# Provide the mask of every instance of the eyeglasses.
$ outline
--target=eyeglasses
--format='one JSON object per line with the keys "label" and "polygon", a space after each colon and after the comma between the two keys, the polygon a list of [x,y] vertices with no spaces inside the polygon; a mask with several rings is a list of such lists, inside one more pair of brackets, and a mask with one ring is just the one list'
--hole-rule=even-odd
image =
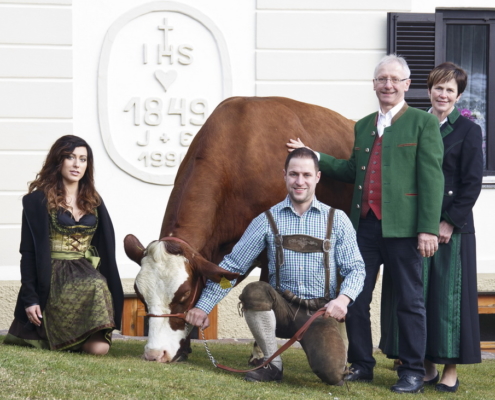
{"label": "eyeglasses", "polygon": [[380,84],[383,85],[387,83],[387,81],[389,81],[393,84],[399,84],[400,82],[408,80],[409,78],[400,79],[398,78],[387,78],[382,77],[378,78],[373,79]]}

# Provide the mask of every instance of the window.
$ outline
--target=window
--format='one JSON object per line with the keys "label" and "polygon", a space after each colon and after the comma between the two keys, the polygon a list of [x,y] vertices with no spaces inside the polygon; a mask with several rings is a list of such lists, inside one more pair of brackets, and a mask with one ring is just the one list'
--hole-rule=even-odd
{"label": "window", "polygon": [[458,105],[460,111],[481,126],[483,134],[483,147],[485,175],[495,175],[495,11],[467,10],[452,10],[438,9],[435,14],[388,13],[388,29],[387,52],[400,54],[407,60],[411,70],[411,88],[406,94],[406,101],[413,107],[428,108],[430,104],[427,94],[426,80],[429,72],[437,65],[450,60],[465,69],[469,76],[468,85]]}

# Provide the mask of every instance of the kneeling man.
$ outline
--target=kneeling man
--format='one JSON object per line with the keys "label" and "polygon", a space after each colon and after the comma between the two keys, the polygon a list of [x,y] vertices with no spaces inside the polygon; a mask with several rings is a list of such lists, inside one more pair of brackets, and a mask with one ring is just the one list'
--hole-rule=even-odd
{"label": "kneeling man", "polygon": [[[269,282],[252,282],[245,287],[240,297],[246,321],[254,337],[264,354],[265,360],[277,351],[276,337],[291,338],[315,311],[324,306],[327,310],[323,318],[316,319],[300,341],[313,372],[327,384],[341,384],[346,364],[346,351],[344,342],[340,334],[337,321],[343,321],[348,307],[362,290],[365,276],[364,264],[356,243],[355,232],[349,219],[342,211],[333,209],[317,200],[314,193],[321,174],[315,154],[306,148],[300,148],[290,153],[286,160],[284,174],[288,194],[287,198],[253,220],[231,253],[224,258],[220,265],[224,269],[241,274],[245,273],[263,250],[267,248],[269,264]],[[207,316],[213,308],[230,291],[221,287],[231,285],[228,281],[219,284],[208,281],[196,306],[187,313],[186,321],[192,325],[206,327],[210,324]],[[282,360],[278,356],[264,368],[248,372],[245,379],[249,381],[281,381],[283,374]],[[339,293],[337,286],[337,272],[344,278]]]}

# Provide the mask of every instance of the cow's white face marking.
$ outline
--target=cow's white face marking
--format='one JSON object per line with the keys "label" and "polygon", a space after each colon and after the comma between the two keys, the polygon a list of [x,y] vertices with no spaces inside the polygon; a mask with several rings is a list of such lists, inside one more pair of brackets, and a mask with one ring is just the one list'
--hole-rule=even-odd
{"label": "cow's white face marking", "polygon": [[[187,259],[180,255],[172,255],[166,252],[165,247],[162,242],[156,241],[149,245],[141,262],[141,269],[136,278],[136,285],[146,302],[150,314],[171,314],[170,305],[178,289],[189,277],[186,267]],[[145,350],[144,357],[148,360],[164,362],[170,362],[179,350],[181,340],[186,338],[187,334],[184,330],[173,330],[170,325],[170,318],[156,318],[150,317],[149,322],[148,340]]]}

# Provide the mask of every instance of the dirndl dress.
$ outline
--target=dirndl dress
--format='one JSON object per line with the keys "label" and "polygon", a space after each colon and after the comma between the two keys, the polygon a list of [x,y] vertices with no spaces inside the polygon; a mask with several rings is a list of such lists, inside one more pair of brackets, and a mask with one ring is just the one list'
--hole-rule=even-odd
{"label": "dirndl dress", "polygon": [[26,345],[41,348],[48,348],[52,350],[66,350],[79,351],[86,340],[93,334],[99,331],[103,331],[105,339],[111,344],[111,332],[115,328],[112,299],[106,279],[98,270],[100,260],[95,247],[90,244],[98,224],[98,215],[88,214],[82,217],[80,221],[75,222],[69,212],[58,211],[50,213],[50,238],[52,265],[50,290],[46,306],[42,312],[43,316],[41,327],[37,327],[31,323],[23,324],[18,319],[14,319],[4,343],[9,344]]}
{"label": "dirndl dress", "polygon": [[[442,364],[472,364],[481,362],[480,337],[477,297],[476,252],[475,234],[455,233],[447,244],[440,244],[438,250],[433,257],[424,259],[423,266],[424,295],[427,320],[427,341],[425,358],[435,363]],[[383,278],[381,312],[381,339],[379,347],[389,358],[398,358],[398,327],[396,313],[396,303],[391,277],[384,272]]]}

